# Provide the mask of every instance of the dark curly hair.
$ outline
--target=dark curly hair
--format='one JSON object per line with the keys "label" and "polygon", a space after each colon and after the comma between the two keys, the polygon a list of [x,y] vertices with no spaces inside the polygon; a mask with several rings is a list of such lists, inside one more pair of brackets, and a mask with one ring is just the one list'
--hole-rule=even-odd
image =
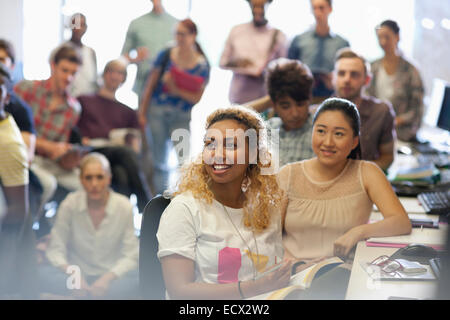
{"label": "dark curly hair", "polygon": [[281,58],[271,62],[268,67],[268,71],[266,79],[266,84],[269,95],[272,101],[275,102],[284,97],[289,97],[298,102],[308,100],[311,98],[314,79],[312,74],[308,66],[298,60],[287,59],[285,58]]}

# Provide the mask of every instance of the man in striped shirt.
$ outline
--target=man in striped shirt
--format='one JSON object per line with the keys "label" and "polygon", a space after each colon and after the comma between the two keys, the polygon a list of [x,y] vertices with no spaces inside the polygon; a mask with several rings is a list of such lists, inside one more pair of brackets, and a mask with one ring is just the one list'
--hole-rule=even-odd
{"label": "man in striped shirt", "polygon": [[5,111],[5,106],[8,102],[9,96],[8,92],[11,87],[9,79],[0,73],[0,191],[4,194],[5,202],[0,209],[1,214],[0,219],[0,299],[12,297],[25,298],[36,298],[37,292],[36,284],[34,241],[31,225],[31,217],[28,211],[28,156],[27,149],[19,130],[12,116]]}

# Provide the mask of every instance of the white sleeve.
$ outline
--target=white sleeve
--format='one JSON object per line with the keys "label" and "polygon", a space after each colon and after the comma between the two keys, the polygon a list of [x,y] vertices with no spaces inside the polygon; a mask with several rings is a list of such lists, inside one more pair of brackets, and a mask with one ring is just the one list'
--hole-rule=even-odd
{"label": "white sleeve", "polygon": [[71,194],[64,199],[59,208],[57,213],[55,223],[52,228],[50,240],[49,245],[46,251],[46,255],[48,260],[53,266],[58,267],[64,265],[69,264],[67,257],[67,248],[69,244],[69,240],[71,229],[71,221],[72,209],[78,205],[73,201],[77,199],[73,197],[73,194]]}
{"label": "white sleeve", "polygon": [[131,205],[127,202],[125,202],[122,210],[124,210],[126,217],[126,221],[124,221],[124,228],[125,230],[123,235],[121,251],[121,257],[110,270],[112,272],[118,277],[120,277],[127,272],[131,270],[136,269],[138,265],[139,251],[139,243],[137,238],[135,234],[133,219],[133,214]]}
{"label": "white sleeve", "polygon": [[190,259],[195,260],[195,251],[198,234],[195,221],[194,213],[196,209],[187,205],[188,204],[175,200],[169,204],[169,205],[163,213],[160,222],[159,228],[157,233],[157,237],[159,245],[158,258],[160,259],[168,255],[177,254]]}

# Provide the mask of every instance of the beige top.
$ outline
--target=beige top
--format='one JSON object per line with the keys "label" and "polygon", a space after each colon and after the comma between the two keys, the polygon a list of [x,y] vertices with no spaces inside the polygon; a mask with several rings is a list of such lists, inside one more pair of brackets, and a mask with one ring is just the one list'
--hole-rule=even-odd
{"label": "beige top", "polygon": [[285,257],[300,259],[312,259],[327,256],[333,256],[333,247],[334,241],[355,226],[367,223],[371,212],[373,204],[365,190],[361,175],[361,168],[364,161],[356,160],[349,160],[343,171],[334,179],[324,182],[317,182],[310,178],[304,168],[304,161],[288,164],[281,169],[278,175],[280,187],[286,191],[289,200],[284,223],[283,243],[285,250]]}

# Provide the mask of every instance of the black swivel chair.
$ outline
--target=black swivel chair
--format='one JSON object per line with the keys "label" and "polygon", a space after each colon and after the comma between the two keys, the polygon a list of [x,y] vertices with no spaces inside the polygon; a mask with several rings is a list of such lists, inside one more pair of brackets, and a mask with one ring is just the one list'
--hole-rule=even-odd
{"label": "black swivel chair", "polygon": [[140,234],[139,263],[139,282],[141,295],[143,299],[161,300],[165,298],[165,286],[160,263],[157,257],[158,243],[156,235],[159,225],[160,217],[167,206],[170,202],[170,199],[165,198],[161,195],[157,195],[145,206],[142,218]]}

